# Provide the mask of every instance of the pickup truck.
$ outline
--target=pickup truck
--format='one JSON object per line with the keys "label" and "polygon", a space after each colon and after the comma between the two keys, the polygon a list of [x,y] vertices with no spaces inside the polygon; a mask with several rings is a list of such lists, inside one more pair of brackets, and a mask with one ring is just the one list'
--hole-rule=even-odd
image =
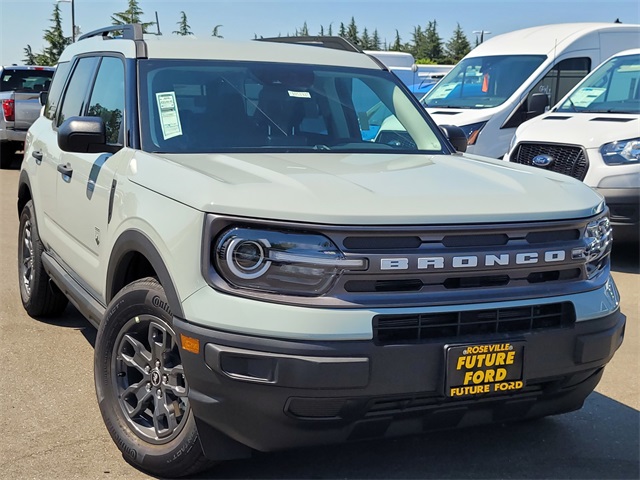
{"label": "pickup truck", "polygon": [[55,68],[38,66],[5,66],[0,68],[0,101],[2,108],[0,115],[0,168],[4,169],[9,167],[14,153],[23,146],[27,130],[39,115],[41,106],[39,99],[40,93],[48,91]]}

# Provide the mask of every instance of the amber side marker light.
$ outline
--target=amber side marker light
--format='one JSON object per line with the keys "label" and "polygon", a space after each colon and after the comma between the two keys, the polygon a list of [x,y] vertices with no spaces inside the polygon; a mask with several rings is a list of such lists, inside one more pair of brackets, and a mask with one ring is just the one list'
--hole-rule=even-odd
{"label": "amber side marker light", "polygon": [[180,334],[182,348],[185,350],[195,354],[198,354],[200,350],[200,344],[199,339],[194,338],[183,335],[185,334]]}

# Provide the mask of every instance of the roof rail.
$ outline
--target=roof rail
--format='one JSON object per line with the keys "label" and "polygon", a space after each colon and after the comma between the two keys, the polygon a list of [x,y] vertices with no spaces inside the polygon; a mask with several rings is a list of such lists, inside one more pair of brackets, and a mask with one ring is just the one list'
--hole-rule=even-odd
{"label": "roof rail", "polygon": [[278,37],[260,38],[255,40],[261,41],[300,44],[329,48],[346,51],[362,53],[364,52],[362,50],[347,39],[339,36],[287,36],[283,37]]}
{"label": "roof rail", "polygon": [[143,29],[141,24],[126,24],[124,25],[114,25],[98,29],[87,33],[79,37],[78,42],[89,38],[101,36],[104,40],[121,38],[120,39],[134,40],[136,47],[136,58],[147,58],[147,49],[143,37]]}

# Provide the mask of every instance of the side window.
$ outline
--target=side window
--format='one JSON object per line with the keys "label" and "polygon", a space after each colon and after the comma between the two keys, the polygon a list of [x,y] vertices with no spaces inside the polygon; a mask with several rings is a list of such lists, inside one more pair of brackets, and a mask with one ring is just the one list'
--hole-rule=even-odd
{"label": "side window", "polygon": [[83,110],[88,87],[91,83],[96,65],[99,59],[95,57],[86,57],[79,60],[74,69],[68,86],[61,102],[62,104],[58,118],[57,124],[58,126],[63,123],[65,119],[80,115]]}
{"label": "side window", "polygon": [[71,66],[71,62],[58,63],[52,82],[51,86],[47,95],[47,99],[44,110],[44,116],[52,121],[55,116],[60,100],[64,85],[68,77]]}
{"label": "side window", "polygon": [[109,144],[124,144],[121,136],[125,102],[124,67],[123,63],[119,58],[111,57],[104,57],[101,62],[89,103],[87,114],[89,116],[101,117],[105,123],[107,142]]}
{"label": "side window", "polygon": [[556,64],[538,83],[529,93],[529,100],[534,93],[546,93],[549,98],[549,106],[553,106],[562,98],[581,80],[589,73],[591,65],[591,59],[586,57],[566,59]]}
{"label": "side window", "polygon": [[636,65],[622,65],[622,66],[612,69],[609,87],[606,92],[606,101],[612,102],[615,101],[632,101],[637,98],[640,91],[638,85],[640,82],[640,75]]}

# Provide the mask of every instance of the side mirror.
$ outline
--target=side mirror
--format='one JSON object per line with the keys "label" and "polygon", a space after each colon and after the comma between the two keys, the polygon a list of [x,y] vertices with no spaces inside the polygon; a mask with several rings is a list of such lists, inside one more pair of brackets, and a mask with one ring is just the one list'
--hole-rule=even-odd
{"label": "side mirror", "polygon": [[450,142],[456,150],[456,151],[464,153],[467,149],[467,138],[464,132],[460,127],[453,125],[441,125],[440,128]]}
{"label": "side mirror", "polygon": [[534,93],[531,97],[528,104],[527,118],[533,118],[544,113],[546,109],[549,105],[549,100],[547,94],[543,93]]}
{"label": "side mirror", "polygon": [[43,106],[46,104],[48,96],[48,91],[41,91],[39,94],[39,101],[41,106]]}
{"label": "side mirror", "polygon": [[107,151],[106,138],[106,130],[104,122],[101,117],[70,117],[62,123],[58,129],[58,145],[62,151],[81,153],[95,153]]}

